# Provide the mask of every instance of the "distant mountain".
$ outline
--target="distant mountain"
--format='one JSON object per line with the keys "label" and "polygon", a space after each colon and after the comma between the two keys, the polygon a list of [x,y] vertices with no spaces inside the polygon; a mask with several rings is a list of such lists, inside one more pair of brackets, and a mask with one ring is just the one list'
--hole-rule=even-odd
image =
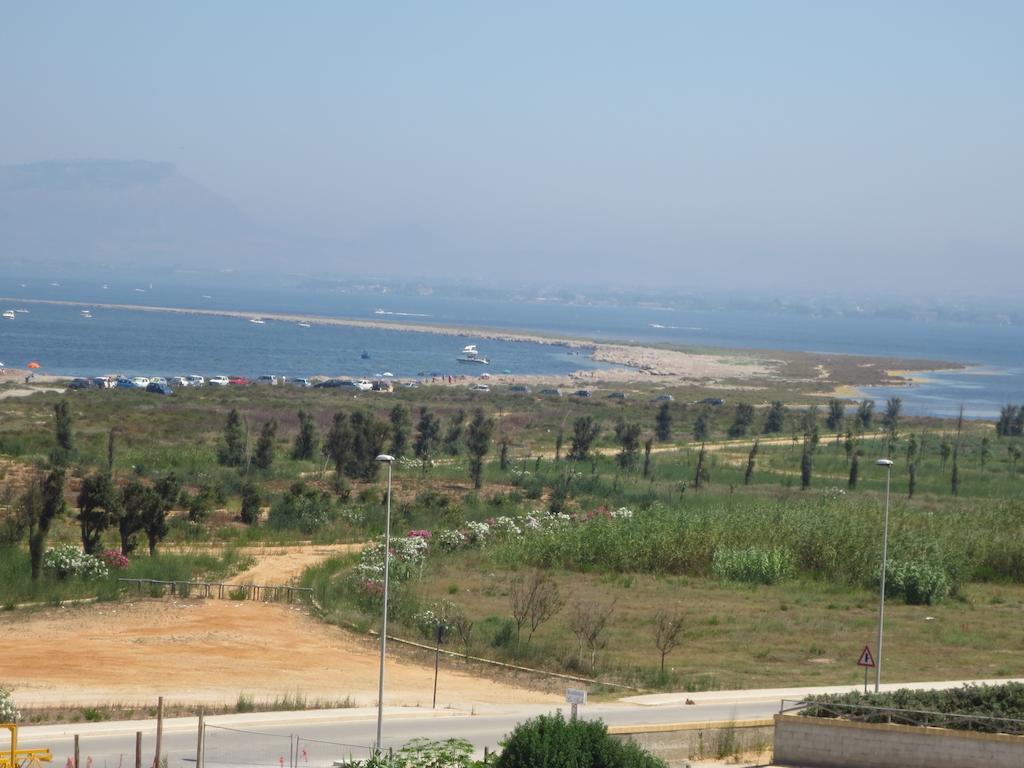
{"label": "distant mountain", "polygon": [[171,163],[107,160],[78,160],[0,166],[0,264],[10,267],[80,267],[92,265],[111,268],[123,266],[192,269],[278,269],[293,265],[296,253],[319,257],[336,250],[331,244],[285,235],[261,227],[242,214],[231,202],[179,173]]}

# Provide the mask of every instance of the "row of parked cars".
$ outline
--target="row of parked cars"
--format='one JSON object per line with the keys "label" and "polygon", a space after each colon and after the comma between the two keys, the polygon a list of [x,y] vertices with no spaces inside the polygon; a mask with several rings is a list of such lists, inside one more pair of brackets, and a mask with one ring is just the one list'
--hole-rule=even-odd
{"label": "row of parked cars", "polygon": [[313,385],[309,379],[300,377],[290,378],[266,375],[253,379],[240,376],[226,376],[220,375],[207,378],[196,374],[186,376],[160,377],[145,377],[107,376],[74,378],[69,384],[69,388],[78,390],[91,389],[141,389],[160,394],[173,394],[173,387],[234,386],[260,384],[276,386],[285,384],[301,387],[309,387]]}

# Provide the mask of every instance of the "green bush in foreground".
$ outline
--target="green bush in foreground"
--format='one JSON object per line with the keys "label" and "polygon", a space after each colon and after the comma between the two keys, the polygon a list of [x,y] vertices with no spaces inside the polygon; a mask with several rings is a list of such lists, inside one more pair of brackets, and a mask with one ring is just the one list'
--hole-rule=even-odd
{"label": "green bush in foreground", "polygon": [[752,584],[774,584],[794,577],[796,572],[792,553],[787,548],[781,547],[766,549],[752,547],[744,549],[735,549],[721,548],[714,553],[712,564],[712,572],[718,578]]}
{"label": "green bush in foreground", "polygon": [[[807,701],[828,705],[828,708],[811,706],[800,712],[803,716],[829,718],[849,716],[866,721],[938,726],[954,729],[994,733],[1010,731],[1018,734],[1024,715],[1024,684],[1014,682],[1001,685],[968,685],[958,688],[942,690],[923,690],[901,689],[892,692],[864,694],[856,692],[807,697]],[[911,711],[905,717],[888,710],[871,714],[862,707],[877,707]],[[969,715],[980,719],[951,718],[946,715]]]}
{"label": "green bush in foreground", "polygon": [[665,768],[665,763],[633,744],[625,744],[608,735],[605,725],[601,721],[566,720],[559,714],[539,717],[518,725],[504,744],[501,754],[495,764],[497,768],[582,768],[589,765],[595,768]]}

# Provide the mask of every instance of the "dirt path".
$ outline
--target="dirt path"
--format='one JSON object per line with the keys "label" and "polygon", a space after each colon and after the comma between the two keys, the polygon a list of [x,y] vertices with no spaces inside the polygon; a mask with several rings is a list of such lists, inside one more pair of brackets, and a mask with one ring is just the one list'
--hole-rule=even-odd
{"label": "dirt path", "polygon": [[[25,707],[145,703],[162,694],[169,702],[232,705],[242,692],[260,701],[300,692],[310,700],[338,702],[350,697],[355,705],[375,705],[379,658],[376,641],[321,623],[301,607],[240,601],[167,599],[108,603],[0,614],[0,683],[11,688],[16,702]],[[255,566],[231,579],[233,583],[284,584],[293,581],[304,568],[337,553],[358,550],[363,544],[310,545],[250,547],[242,551],[256,559]],[[558,697],[474,677],[443,663],[439,687],[439,706],[512,702],[523,703],[557,701]],[[391,659],[387,667],[387,704],[414,706],[430,702],[433,682],[433,666]]]}

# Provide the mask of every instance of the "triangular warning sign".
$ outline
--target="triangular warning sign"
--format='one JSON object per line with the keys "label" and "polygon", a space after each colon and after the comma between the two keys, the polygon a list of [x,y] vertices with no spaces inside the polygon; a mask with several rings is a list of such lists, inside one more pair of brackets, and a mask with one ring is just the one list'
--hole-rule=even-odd
{"label": "triangular warning sign", "polygon": [[874,668],[876,665],[871,652],[870,647],[866,645],[863,650],[856,665]]}

